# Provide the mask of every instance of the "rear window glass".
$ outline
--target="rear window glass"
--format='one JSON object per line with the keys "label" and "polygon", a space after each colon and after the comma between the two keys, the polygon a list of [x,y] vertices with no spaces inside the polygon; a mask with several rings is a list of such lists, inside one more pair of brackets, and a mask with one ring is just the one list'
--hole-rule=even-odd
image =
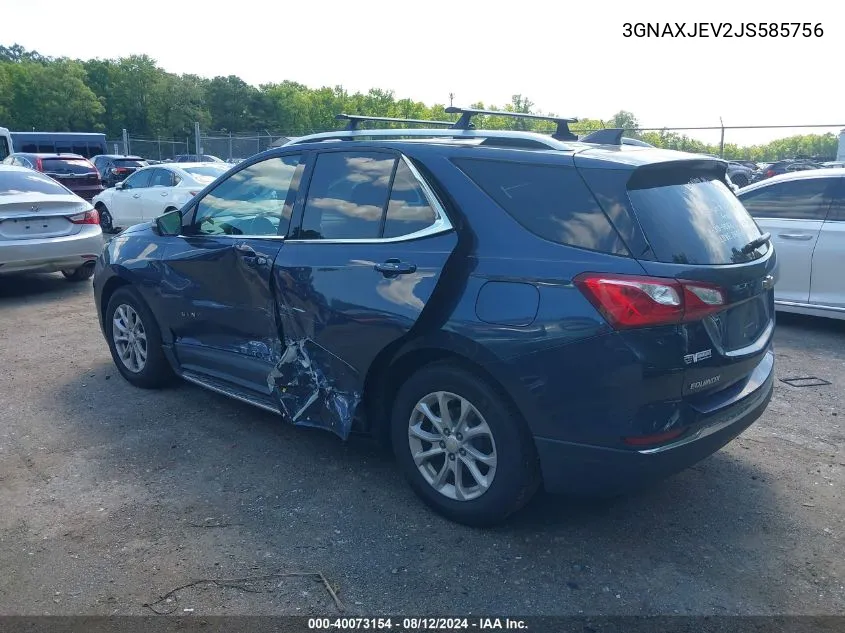
{"label": "rear window glass", "polygon": [[2,170],[0,173],[0,195],[14,195],[28,193],[48,194],[57,195],[68,195],[69,191],[64,187],[52,179],[41,175],[36,172],[30,171],[10,171]]}
{"label": "rear window glass", "polygon": [[662,168],[650,170],[646,168],[635,172],[628,185],[628,194],[636,215],[658,261],[683,264],[718,265],[746,262],[760,257],[766,253],[768,246],[763,246],[748,254],[742,254],[743,247],[761,234],[756,224],[740,202],[717,175],[711,170],[697,172],[687,169]]}
{"label": "rear window glass", "polygon": [[70,174],[79,175],[89,174],[95,172],[95,169],[89,161],[82,159],[60,159],[46,158],[42,160],[42,168],[45,173]]}
{"label": "rear window glass", "polygon": [[114,163],[116,167],[141,167],[146,166],[146,162],[142,160],[136,159],[115,159]]}
{"label": "rear window glass", "polygon": [[592,250],[621,255],[628,255],[627,249],[616,231],[575,169],[561,166],[478,159],[454,159],[455,164],[504,210],[531,233],[550,241]]}

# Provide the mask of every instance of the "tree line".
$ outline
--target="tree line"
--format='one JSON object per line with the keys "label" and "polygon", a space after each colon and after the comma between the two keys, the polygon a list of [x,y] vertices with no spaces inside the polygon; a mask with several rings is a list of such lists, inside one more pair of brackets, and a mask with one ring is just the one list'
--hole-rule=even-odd
{"label": "tree line", "polygon": [[[446,115],[445,104],[428,105],[418,101],[397,98],[392,91],[378,88],[351,93],[341,86],[312,88],[291,80],[252,86],[236,76],[205,78],[190,74],[177,75],[164,70],[148,55],[133,55],[117,59],[79,60],[47,57],[16,44],[10,47],[0,46],[0,125],[13,130],[84,131],[104,132],[109,138],[118,138],[125,127],[136,138],[184,139],[193,134],[194,121],[204,129],[225,133],[266,132],[294,136],[339,128],[336,113],[455,121],[455,115]],[[789,136],[763,145],[744,146],[725,144],[724,158],[764,161],[790,157],[835,157],[838,139],[833,133]],[[583,119],[569,127],[578,134],[606,127],[623,127],[627,134],[663,148],[719,155],[720,148],[672,131],[641,132],[635,115],[621,110],[609,120]],[[476,126],[491,129],[521,129],[550,133],[554,125],[548,122],[490,116],[477,119]],[[522,95],[514,95],[511,102],[502,106],[486,105],[490,109],[538,114],[534,104]],[[478,102],[471,107],[485,108],[485,104]]]}

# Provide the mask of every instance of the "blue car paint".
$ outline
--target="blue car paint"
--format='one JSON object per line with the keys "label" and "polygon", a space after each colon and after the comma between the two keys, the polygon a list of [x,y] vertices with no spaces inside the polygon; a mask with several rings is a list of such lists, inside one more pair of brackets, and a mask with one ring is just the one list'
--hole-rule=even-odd
{"label": "blue car paint", "polygon": [[[590,251],[541,240],[521,227],[450,163],[455,147],[406,143],[378,143],[411,156],[442,189],[455,231],[415,241],[392,244],[335,244],[330,247],[276,237],[248,240],[260,263],[247,266],[235,252],[236,238],[161,237],[151,224],[133,226],[111,242],[96,265],[95,294],[102,326],[105,292],[122,283],[131,283],[148,303],[160,326],[167,356],[177,372],[199,371],[277,403],[290,422],[330,429],[344,439],[361,419],[370,370],[423,351],[442,351],[465,359],[495,380],[522,415],[535,438],[547,489],[572,491],[587,476],[598,486],[605,478],[599,471],[616,462],[625,479],[679,470],[727,442],[761,414],[772,391],[771,332],[759,342],[757,354],[719,368],[727,376],[720,388],[737,381],[736,393],[723,389],[708,406],[706,393],[687,398],[681,395],[692,376],[707,374],[706,364],[690,369],[678,364],[681,358],[700,349],[706,334],[698,323],[616,332],[572,282],[583,271],[712,279],[713,268],[655,263],[641,232],[625,209],[628,200],[593,189],[599,204],[636,258]],[[615,179],[622,183],[638,165],[683,159],[687,154],[627,148],[577,152],[523,152],[522,160],[577,166],[586,183]],[[647,457],[625,445],[621,438],[678,429],[704,428],[732,411],[739,412],[733,424],[701,441],[667,454]],[[754,265],[721,266],[719,273],[735,297],[752,290],[747,284],[776,267],[772,250]],[[373,264],[391,257],[413,260],[418,266],[416,275],[392,280],[373,272]],[[390,412],[376,405],[366,427],[374,431],[384,427]],[[253,157],[228,173],[285,151],[284,147]],[[478,155],[496,157],[509,149],[473,148]],[[297,146],[294,151],[307,153],[325,148],[318,144]],[[293,193],[300,212],[303,191]]]}

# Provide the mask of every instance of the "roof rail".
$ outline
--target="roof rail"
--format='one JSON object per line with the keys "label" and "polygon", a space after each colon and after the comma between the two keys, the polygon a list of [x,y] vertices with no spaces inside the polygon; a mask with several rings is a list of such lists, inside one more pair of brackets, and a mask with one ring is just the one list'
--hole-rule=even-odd
{"label": "roof rail", "polygon": [[557,128],[552,138],[562,141],[577,141],[578,137],[569,130],[568,124],[577,122],[577,118],[568,118],[535,114],[515,112],[465,108],[451,106],[444,109],[446,113],[461,115],[453,127],[457,129],[469,129],[472,125],[471,120],[473,116],[483,115],[498,116],[502,116],[525,119],[552,121],[557,124]]}
{"label": "roof rail", "polygon": [[409,128],[405,129],[366,129],[344,130],[312,134],[293,139],[282,146],[290,146],[313,142],[342,140],[378,138],[385,139],[434,138],[455,140],[456,139],[472,140],[497,139],[526,140],[535,141],[537,145],[558,150],[571,150],[570,146],[545,134],[526,131],[502,130],[428,129]]}
{"label": "roof rail", "polygon": [[624,132],[624,129],[620,128],[605,128],[593,132],[581,138],[580,141],[586,143],[590,143],[612,145],[621,145]]}
{"label": "roof rail", "polygon": [[441,126],[452,127],[455,123],[451,121],[423,120],[419,119],[399,118],[374,116],[358,115],[351,115],[342,113],[336,115],[335,119],[348,121],[347,125],[345,129],[349,131],[358,130],[358,125],[363,122],[386,122],[412,124],[423,124],[431,126]]}

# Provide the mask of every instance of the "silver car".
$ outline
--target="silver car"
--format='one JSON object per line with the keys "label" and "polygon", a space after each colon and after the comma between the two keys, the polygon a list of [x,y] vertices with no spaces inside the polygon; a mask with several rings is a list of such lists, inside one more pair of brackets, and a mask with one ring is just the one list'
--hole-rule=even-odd
{"label": "silver car", "polygon": [[68,280],[81,281],[91,278],[96,259],[103,249],[104,241],[97,212],[90,204],[48,176],[26,168],[0,164],[0,274],[28,272],[62,272]]}

